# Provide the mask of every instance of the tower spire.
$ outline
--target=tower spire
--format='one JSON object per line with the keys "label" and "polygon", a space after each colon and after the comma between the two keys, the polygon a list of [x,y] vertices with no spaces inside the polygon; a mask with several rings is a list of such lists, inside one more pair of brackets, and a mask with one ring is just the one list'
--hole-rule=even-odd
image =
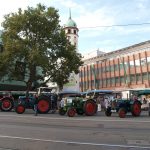
{"label": "tower spire", "polygon": [[71,19],[71,9],[69,7],[69,19]]}

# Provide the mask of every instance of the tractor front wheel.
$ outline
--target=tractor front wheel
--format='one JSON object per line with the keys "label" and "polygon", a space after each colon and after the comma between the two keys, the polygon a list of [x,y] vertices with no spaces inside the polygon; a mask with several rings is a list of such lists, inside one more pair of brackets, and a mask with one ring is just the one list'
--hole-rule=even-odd
{"label": "tractor front wheel", "polygon": [[126,116],[126,110],[124,108],[120,108],[118,112],[120,118],[125,118]]}
{"label": "tractor front wheel", "polygon": [[15,108],[16,113],[21,114],[23,114],[25,111],[25,106],[20,104]]}
{"label": "tractor front wheel", "polygon": [[70,117],[74,117],[76,113],[76,110],[73,108],[69,108],[67,112],[67,115]]}

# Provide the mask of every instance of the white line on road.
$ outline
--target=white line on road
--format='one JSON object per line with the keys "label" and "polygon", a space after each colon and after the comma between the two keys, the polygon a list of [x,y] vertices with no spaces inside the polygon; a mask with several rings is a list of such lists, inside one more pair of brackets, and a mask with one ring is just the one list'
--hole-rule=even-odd
{"label": "white line on road", "polygon": [[105,118],[107,119],[96,118],[92,118],[92,117],[89,119],[90,118],[86,119],[85,117],[79,118],[76,117],[72,118],[65,116],[65,118],[63,117],[50,117],[36,116],[22,115],[23,116],[15,115],[0,115],[0,117],[8,117],[23,118],[29,118],[33,119],[31,118],[37,119],[41,119],[56,120],[66,120],[81,121],[93,121],[97,122],[101,121],[106,122],[124,122],[139,123],[150,123],[150,120],[137,120],[133,119],[131,120],[124,118],[123,119],[119,118],[119,120],[113,119],[109,119]]}
{"label": "white line on road", "polygon": [[16,139],[24,140],[37,141],[45,142],[60,143],[70,144],[83,145],[98,146],[110,147],[114,147],[127,148],[135,148],[146,149],[150,149],[150,146],[145,147],[145,146],[128,145],[120,145],[110,144],[94,143],[83,142],[69,141],[54,140],[46,139],[40,139],[34,138],[24,137],[20,137],[10,136],[0,135],[0,138]]}

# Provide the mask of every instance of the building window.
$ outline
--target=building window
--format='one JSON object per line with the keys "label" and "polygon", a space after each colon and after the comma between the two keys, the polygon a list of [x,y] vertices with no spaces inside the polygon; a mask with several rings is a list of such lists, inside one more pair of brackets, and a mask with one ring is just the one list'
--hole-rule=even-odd
{"label": "building window", "polygon": [[129,64],[130,64],[130,68],[134,67],[134,61],[130,61]]}
{"label": "building window", "polygon": [[141,58],[141,64],[142,66],[146,65],[146,58]]}
{"label": "building window", "polygon": [[123,65],[125,64],[121,63],[120,64],[120,69],[124,69],[124,66]]}
{"label": "building window", "polygon": [[129,65],[128,62],[124,62],[124,67],[127,68],[128,68]]}
{"label": "building window", "polygon": [[115,85],[115,78],[111,78],[111,81],[112,85]]}
{"label": "building window", "polygon": [[74,45],[77,49],[77,44],[78,43],[74,42]]}
{"label": "building window", "polygon": [[74,34],[76,34],[76,30],[74,30]]}
{"label": "building window", "polygon": [[112,72],[114,71],[114,66],[110,66],[111,73]]}
{"label": "building window", "polygon": [[136,74],[136,77],[137,81],[141,81],[141,74]]}
{"label": "building window", "polygon": [[68,29],[68,33],[71,33],[71,29]]}
{"label": "building window", "polygon": [[115,79],[116,84],[117,83],[119,83],[119,78],[117,76]]}
{"label": "building window", "polygon": [[96,88],[93,86],[95,86],[94,84],[94,80],[92,80],[91,83],[92,87]]}
{"label": "building window", "polygon": [[110,67],[108,66],[106,66],[106,72],[110,72]]}
{"label": "building window", "polygon": [[135,65],[136,67],[140,66],[140,60],[138,59],[139,60],[135,60]]}
{"label": "building window", "polygon": [[72,38],[69,36],[67,36],[67,39],[70,40]]}
{"label": "building window", "polygon": [[118,64],[115,64],[115,71],[118,71],[119,69]]}
{"label": "building window", "polygon": [[99,86],[102,87],[102,80],[99,80]]}
{"label": "building window", "polygon": [[84,72],[84,77],[88,76],[87,75],[87,72],[85,70]]}
{"label": "building window", "polygon": [[103,87],[106,87],[106,79],[103,79]]}
{"label": "building window", "polygon": [[148,76],[147,73],[143,73],[142,76],[143,76],[143,80],[148,80]]}
{"label": "building window", "polygon": [[131,82],[135,82],[135,75],[130,75],[131,81]]}
{"label": "building window", "polygon": [[150,64],[150,57],[147,57],[147,63]]}
{"label": "building window", "polygon": [[105,73],[106,72],[106,68],[104,67],[102,67],[102,72]]}
{"label": "building window", "polygon": [[107,86],[110,85],[110,78],[106,79],[106,82]]}
{"label": "building window", "polygon": [[121,83],[125,83],[125,78],[124,77],[120,77]]}

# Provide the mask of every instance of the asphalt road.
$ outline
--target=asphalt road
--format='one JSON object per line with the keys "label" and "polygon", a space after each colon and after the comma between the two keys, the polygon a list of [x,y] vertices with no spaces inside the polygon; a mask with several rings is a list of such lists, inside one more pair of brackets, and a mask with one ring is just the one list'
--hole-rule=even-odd
{"label": "asphalt road", "polygon": [[60,116],[57,114],[41,114],[37,116],[34,116],[33,112],[27,112],[21,115],[17,114],[14,112],[0,112],[0,150],[150,150],[150,118],[147,113],[143,113],[140,117],[133,117],[129,115],[126,118],[122,119],[117,116],[117,114],[113,114],[112,117],[105,117],[103,113],[99,113],[95,116],[87,117],[89,116],[76,116],[72,118],[65,116]]}

